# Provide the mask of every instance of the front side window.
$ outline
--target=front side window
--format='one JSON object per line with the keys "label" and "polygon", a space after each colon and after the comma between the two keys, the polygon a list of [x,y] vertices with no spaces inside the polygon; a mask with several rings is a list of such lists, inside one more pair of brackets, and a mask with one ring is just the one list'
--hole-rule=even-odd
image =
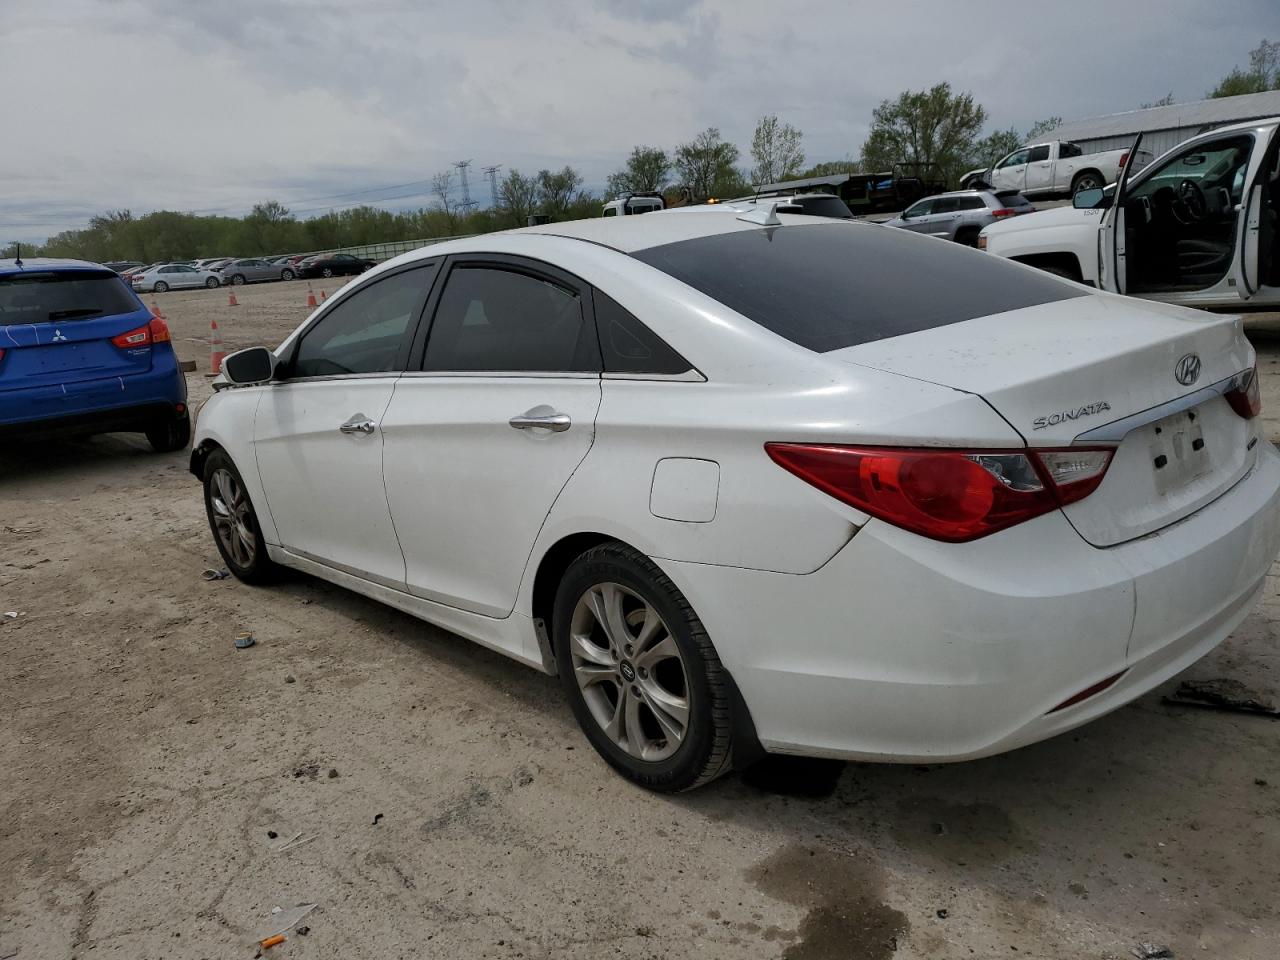
{"label": "front side window", "polygon": [[946,197],[937,199],[933,208],[933,213],[938,214],[952,213],[956,212],[960,209],[959,198],[953,197]]}
{"label": "front side window", "polygon": [[1049,159],[1049,155],[1050,149],[1048,144],[1035,146],[1031,148],[1028,162],[1034,162],[1045,161]]}
{"label": "front side window", "polygon": [[1028,162],[1029,150],[1025,149],[1013,152],[998,164],[998,168],[1005,168],[1024,164]]}
{"label": "front side window", "polygon": [[585,320],[582,301],[577,293],[548,279],[500,267],[463,265],[450,271],[431,326],[423,364],[424,370],[444,372],[599,372],[600,356],[593,329]]}
{"label": "front side window", "polygon": [[436,267],[431,263],[387,277],[360,289],[339,301],[303,334],[293,364],[292,377],[332,376],[393,371],[406,336],[414,325]]}
{"label": "front side window", "polygon": [[617,215],[617,209],[613,207],[606,207],[603,212],[603,216],[608,217]]}
{"label": "front side window", "polygon": [[935,201],[932,199],[927,199],[918,202],[907,209],[903,215],[903,219],[918,217],[928,215],[933,209]]}
{"label": "front side window", "polygon": [[[1171,191],[1170,196],[1191,192],[1204,195],[1211,208],[1226,207],[1232,202],[1241,203],[1243,192],[1243,171],[1247,168],[1255,144],[1252,135],[1244,134],[1200,144],[1186,149],[1151,172],[1142,181],[1127,192],[1127,199],[1150,197],[1154,199],[1163,190]],[[1183,186],[1189,180],[1191,187]]]}

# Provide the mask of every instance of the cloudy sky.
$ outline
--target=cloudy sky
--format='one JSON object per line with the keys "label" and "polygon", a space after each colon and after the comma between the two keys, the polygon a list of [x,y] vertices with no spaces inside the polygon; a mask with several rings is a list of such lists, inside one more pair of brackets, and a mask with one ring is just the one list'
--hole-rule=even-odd
{"label": "cloudy sky", "polygon": [[735,0],[351,0],[310,2],[273,0],[0,0],[0,242],[41,239],[108,209],[178,209],[239,215],[260,200],[279,199],[303,216],[368,200],[398,209],[429,204],[426,179],[458,160],[473,159],[472,195],[486,205],[490,194],[480,168],[494,163],[527,171],[573,164],[596,191],[636,143],[670,146],[713,124],[745,149],[758,116],[772,112],[801,129],[809,161],[857,156],[875,104],[902,91],[945,80],[976,95],[996,126],[1024,128],[1050,114],[1070,119],[1129,109],[1172,92],[1180,101],[1200,98],[1263,37],[1280,39],[1278,0],[1073,0],[1069,3],[932,0]]}

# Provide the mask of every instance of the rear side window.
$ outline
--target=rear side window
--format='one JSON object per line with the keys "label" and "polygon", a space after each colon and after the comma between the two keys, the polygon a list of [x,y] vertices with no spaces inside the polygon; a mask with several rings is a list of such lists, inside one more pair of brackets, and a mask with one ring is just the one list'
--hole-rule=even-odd
{"label": "rear side window", "polygon": [[0,326],[74,320],[131,313],[140,308],[139,302],[118,275],[108,270],[97,271],[81,270],[77,271],[34,271],[0,277]]}
{"label": "rear side window", "polygon": [[980,196],[967,196],[959,198],[959,209],[966,210],[985,209],[985,204]]}
{"label": "rear side window", "polygon": [[592,293],[605,371],[615,373],[659,375],[677,375],[691,370],[691,364],[662,340],[632,314],[602,291],[596,290]]}
{"label": "rear side window", "polygon": [[1016,191],[1003,191],[996,194],[995,195],[999,204],[1008,208],[1012,208],[1030,206],[1030,203],[1023,195]]}
{"label": "rear side window", "polygon": [[934,242],[905,231],[875,225],[829,222],[733,232],[668,244],[632,253],[635,258],[683,282],[790,341],[820,353],[1012,310],[1081,296],[1085,293],[1046,274],[1027,271],[1001,258],[980,255],[955,244]]}
{"label": "rear side window", "polygon": [[1083,155],[1083,149],[1078,145],[1074,143],[1064,141],[1060,144],[1059,153],[1059,158],[1071,158],[1078,157]]}
{"label": "rear side window", "polygon": [[423,370],[443,372],[600,372],[601,362],[593,327],[587,323],[579,293],[542,277],[497,267],[463,265],[451,270],[433,319],[426,348]]}
{"label": "rear side window", "polygon": [[396,361],[406,336],[416,321],[436,267],[429,264],[390,276],[364,287],[338,302],[303,335],[294,360],[292,376],[297,377],[333,376],[352,374],[385,372],[399,369]]}

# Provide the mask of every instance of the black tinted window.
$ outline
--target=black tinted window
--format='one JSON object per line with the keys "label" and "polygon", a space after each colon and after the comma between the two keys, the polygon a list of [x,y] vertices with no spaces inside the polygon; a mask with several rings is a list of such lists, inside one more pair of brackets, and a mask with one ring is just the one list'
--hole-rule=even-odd
{"label": "black tinted window", "polygon": [[605,371],[634,374],[660,374],[671,375],[683,373],[691,369],[691,365],[633,315],[603,292],[596,290],[593,294],[595,313]]}
{"label": "black tinted window", "polygon": [[1045,161],[1049,159],[1049,155],[1050,149],[1048,144],[1035,146],[1030,150],[1029,162]]}
{"label": "black tinted window", "polygon": [[1072,158],[1084,155],[1081,147],[1074,143],[1064,141],[1060,143],[1059,154],[1059,158]]}
{"label": "black tinted window", "polygon": [[959,209],[965,210],[985,209],[986,205],[981,197],[977,196],[968,196],[959,198]]}
{"label": "black tinted window", "polygon": [[808,197],[795,200],[803,209],[805,214],[809,215],[845,219],[851,219],[853,214],[843,200],[834,196],[825,196],[823,197]]}
{"label": "black tinted window", "polygon": [[1000,205],[1009,208],[1028,206],[1031,205],[1026,198],[1016,191],[1003,191],[996,194],[995,195]]}
{"label": "black tinted window", "polygon": [[450,272],[432,323],[424,360],[424,370],[442,371],[555,372],[600,371],[600,357],[593,330],[584,320],[581,300],[576,293],[546,279],[497,267],[461,266]]}
{"label": "black tinted window", "polygon": [[956,197],[943,197],[937,199],[934,204],[932,212],[936,214],[952,213],[957,212],[960,208],[960,198]]}
{"label": "black tinted window", "polygon": [[105,269],[101,271],[31,271],[16,275],[0,276],[0,326],[70,320],[130,313],[140,309],[140,304],[118,275]]}
{"label": "black tinted window", "polygon": [[906,218],[928,215],[932,212],[935,202],[933,199],[927,199],[919,202],[907,209],[903,215]]}
{"label": "black tinted window", "polygon": [[815,351],[823,352],[1085,294],[1050,276],[1027,271],[998,257],[981,255],[954,244],[934,242],[905,231],[873,225],[830,222],[734,232],[673,243],[633,253],[636,258],[684,282],[790,341]]}
{"label": "black tinted window", "polygon": [[335,304],[302,338],[294,363],[293,376],[300,377],[382,372],[395,369],[397,356],[406,334],[412,327],[435,269],[435,264],[428,264],[378,281],[355,292]]}

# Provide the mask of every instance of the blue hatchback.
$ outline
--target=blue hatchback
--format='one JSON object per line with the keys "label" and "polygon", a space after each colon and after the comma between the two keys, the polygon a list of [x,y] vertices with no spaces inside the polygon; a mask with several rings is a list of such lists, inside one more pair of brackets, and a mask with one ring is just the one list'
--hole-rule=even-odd
{"label": "blue hatchback", "polygon": [[120,431],[142,432],[156,451],[167,452],[183,449],[191,438],[186,385],[164,320],[154,317],[124,281],[104,266],[78,261],[33,259],[0,261],[0,437],[61,433],[90,434]]}

